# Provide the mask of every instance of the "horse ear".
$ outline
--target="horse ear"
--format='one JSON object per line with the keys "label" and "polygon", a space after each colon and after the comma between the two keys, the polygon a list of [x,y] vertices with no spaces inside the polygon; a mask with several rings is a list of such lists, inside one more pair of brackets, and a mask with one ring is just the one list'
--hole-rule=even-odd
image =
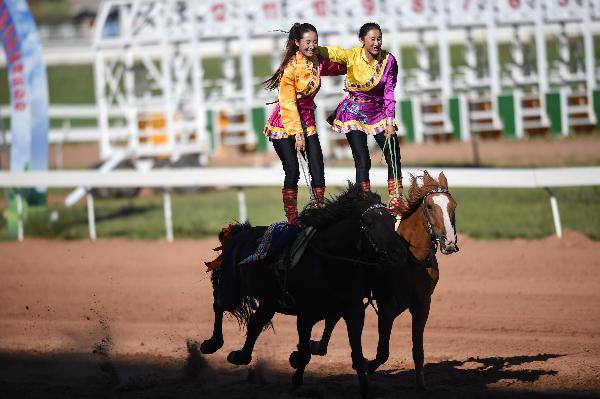
{"label": "horse ear", "polygon": [[432,180],[434,180],[431,176],[427,171],[423,171],[423,186],[429,185],[430,184]]}
{"label": "horse ear", "polygon": [[448,189],[448,185],[447,180],[443,172],[440,172],[439,176],[438,177],[438,181],[441,187],[447,189]]}

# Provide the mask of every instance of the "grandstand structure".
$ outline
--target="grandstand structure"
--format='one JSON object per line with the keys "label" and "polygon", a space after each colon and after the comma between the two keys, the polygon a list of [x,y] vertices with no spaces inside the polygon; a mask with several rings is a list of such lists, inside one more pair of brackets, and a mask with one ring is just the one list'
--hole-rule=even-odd
{"label": "grandstand structure", "polygon": [[[271,68],[278,66],[285,36],[281,31],[298,21],[309,21],[317,27],[321,45],[336,44],[348,47],[357,45],[356,31],[364,22],[377,21],[384,31],[384,47],[395,55],[401,65],[396,93],[399,129],[405,140],[419,142],[430,140],[469,140],[473,137],[526,137],[530,135],[567,135],[586,130],[596,130],[600,106],[599,77],[594,40],[600,29],[600,0],[372,0],[319,0],[299,1],[277,0],[104,0],[99,8],[93,36],[96,95],[102,159],[131,158],[151,166],[160,158],[172,163],[192,157],[192,164],[205,162],[206,156],[227,145],[260,150],[267,148],[262,129],[276,94],[264,91],[254,70],[256,54],[271,53]],[[324,78],[322,90],[317,97],[317,119],[325,153],[331,156],[335,137],[325,124],[325,115],[343,97],[342,78]],[[209,46],[213,55],[217,45],[222,77],[215,81],[205,80],[202,60]]]}

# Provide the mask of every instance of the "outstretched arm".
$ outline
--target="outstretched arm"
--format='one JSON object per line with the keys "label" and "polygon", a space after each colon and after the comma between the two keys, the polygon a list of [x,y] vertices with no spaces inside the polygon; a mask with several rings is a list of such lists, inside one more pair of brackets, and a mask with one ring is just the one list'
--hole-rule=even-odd
{"label": "outstretched arm", "polygon": [[390,53],[388,62],[392,63],[389,68],[384,90],[384,112],[386,116],[386,137],[395,134],[396,126],[395,117],[396,103],[394,91],[397,82],[398,66],[394,57]]}
{"label": "outstretched arm", "polygon": [[341,64],[346,65],[348,61],[351,50],[345,49],[338,46],[319,46],[317,50],[318,54],[331,61]]}
{"label": "outstretched arm", "polygon": [[323,58],[321,61],[322,66],[321,67],[321,76],[335,76],[342,75],[346,74],[347,69],[344,64],[337,63],[327,59]]}

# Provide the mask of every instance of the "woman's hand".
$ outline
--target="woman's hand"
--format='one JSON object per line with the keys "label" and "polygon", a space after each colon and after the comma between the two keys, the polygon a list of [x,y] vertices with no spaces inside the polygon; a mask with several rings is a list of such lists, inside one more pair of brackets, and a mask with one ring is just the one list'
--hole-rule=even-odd
{"label": "woman's hand", "polygon": [[386,138],[390,138],[396,135],[396,130],[395,126],[388,124],[385,128],[385,133],[384,133]]}
{"label": "woman's hand", "polygon": [[305,150],[305,141],[303,136],[301,135],[297,135],[296,138],[295,142],[295,146],[296,150],[303,151]]}

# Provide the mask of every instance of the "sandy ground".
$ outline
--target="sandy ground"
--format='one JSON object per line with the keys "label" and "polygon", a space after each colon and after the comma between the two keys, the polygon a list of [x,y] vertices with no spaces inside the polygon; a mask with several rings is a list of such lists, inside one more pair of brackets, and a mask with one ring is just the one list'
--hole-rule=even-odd
{"label": "sandy ground", "polygon": [[[225,346],[214,355],[202,356],[185,343],[209,338],[213,322],[210,282],[201,262],[211,258],[215,240],[164,242],[99,241],[94,243],[27,240],[23,243],[0,243],[0,397],[60,398],[64,397],[275,398],[298,397],[359,398],[358,385],[350,364],[349,349],[343,323],[335,331],[327,358],[314,357],[307,370],[304,387],[290,393],[292,371],[287,360],[296,343],[295,318],[276,315],[273,330],[267,330],[259,340],[250,367],[237,367],[227,364],[225,356],[242,345],[243,335],[232,318],[225,321]],[[496,397],[600,397],[600,242],[593,242],[579,234],[567,231],[563,240],[552,237],[537,241],[522,240],[491,242],[476,241],[464,236],[460,238],[461,253],[439,257],[441,277],[433,298],[432,309],[425,336],[427,394],[419,396],[429,398]],[[375,396],[414,398],[409,315],[402,315],[393,328],[391,358],[370,380]],[[363,339],[366,357],[373,357],[376,349],[376,315],[369,309]],[[322,331],[322,322],[312,331],[315,338]]]}

